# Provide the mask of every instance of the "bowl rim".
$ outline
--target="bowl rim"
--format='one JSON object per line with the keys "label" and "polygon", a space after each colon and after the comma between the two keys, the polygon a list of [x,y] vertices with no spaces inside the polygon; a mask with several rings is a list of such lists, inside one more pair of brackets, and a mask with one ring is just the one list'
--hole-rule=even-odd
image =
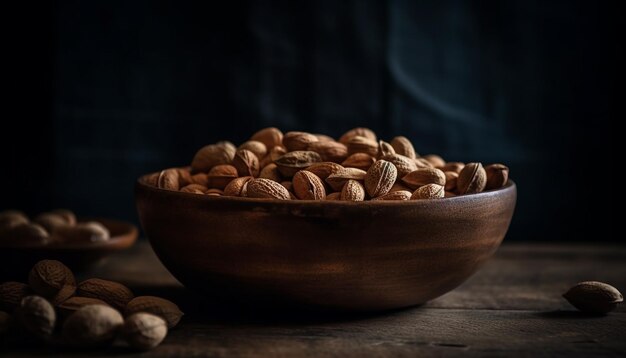
{"label": "bowl rim", "polygon": [[255,198],[228,196],[220,196],[202,195],[159,188],[146,183],[148,177],[159,172],[154,172],[140,176],[136,181],[136,191],[138,189],[170,196],[194,198],[201,201],[232,203],[269,204],[289,206],[291,205],[302,206],[354,206],[367,207],[374,206],[378,207],[383,206],[428,206],[466,202],[490,198],[517,191],[516,183],[512,179],[508,179],[507,183],[501,188],[489,190],[478,193],[468,194],[438,199],[428,200],[368,200],[355,202],[351,201],[330,200],[285,200],[266,198]]}

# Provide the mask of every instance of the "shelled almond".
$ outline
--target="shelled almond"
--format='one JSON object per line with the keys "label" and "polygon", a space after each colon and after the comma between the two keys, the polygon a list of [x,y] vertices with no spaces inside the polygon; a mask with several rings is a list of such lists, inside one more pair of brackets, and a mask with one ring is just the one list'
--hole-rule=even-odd
{"label": "shelled almond", "polygon": [[[188,168],[166,169],[147,178],[145,182],[162,189],[175,190],[201,195],[278,199],[363,201],[409,200],[439,199],[501,188],[507,184],[510,170],[503,164],[492,164],[485,167],[480,163],[447,162],[437,154],[419,155],[410,139],[404,136],[395,136],[389,141],[381,140],[371,129],[360,127],[349,130],[337,140],[325,135],[296,131],[284,133],[273,126],[258,131],[238,147],[226,141],[204,146],[197,152]],[[205,175],[205,180],[195,177]]]}

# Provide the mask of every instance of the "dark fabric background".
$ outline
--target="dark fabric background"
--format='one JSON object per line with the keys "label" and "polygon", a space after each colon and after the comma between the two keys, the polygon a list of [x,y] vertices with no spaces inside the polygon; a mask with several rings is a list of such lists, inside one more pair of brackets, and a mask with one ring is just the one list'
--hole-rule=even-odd
{"label": "dark fabric background", "polygon": [[16,124],[17,130],[2,130],[2,153],[7,164],[1,178],[0,209],[20,208],[32,214],[55,207],[73,208],[81,215],[101,215],[136,221],[132,186],[139,175],[170,166],[187,164],[200,146],[222,139],[241,142],[257,129],[268,126],[338,135],[354,126],[369,126],[385,139],[402,133],[412,139],[419,153],[438,153],[451,160],[507,163],[519,187],[518,207],[508,239],[547,240],[620,240],[597,230],[614,228],[614,215],[603,203],[613,188],[598,173],[617,160],[613,156],[617,65],[623,62],[623,41],[617,41],[616,10],[606,2],[560,1],[315,1],[157,2],[145,1],[67,1],[12,5],[4,12],[7,95],[4,120]]}

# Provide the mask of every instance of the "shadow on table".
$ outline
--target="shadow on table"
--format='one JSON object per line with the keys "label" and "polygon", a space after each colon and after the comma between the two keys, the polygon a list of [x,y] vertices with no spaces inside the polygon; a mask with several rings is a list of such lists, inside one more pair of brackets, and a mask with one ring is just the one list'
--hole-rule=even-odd
{"label": "shadow on table", "polygon": [[184,321],[190,323],[203,323],[208,321],[212,323],[247,324],[266,324],[270,323],[279,324],[302,324],[339,322],[361,320],[381,316],[387,316],[419,307],[419,305],[398,309],[373,312],[342,312],[329,310],[309,309],[281,304],[274,305],[265,303],[259,305],[251,298],[249,302],[242,300],[229,300],[216,297],[212,298],[197,293],[182,287],[147,287],[133,286],[132,289],[136,295],[151,295],[166,298],[176,303],[185,314]]}
{"label": "shadow on table", "polygon": [[606,314],[599,314],[587,313],[574,310],[556,310],[552,311],[538,312],[533,314],[539,317],[549,319],[577,319],[575,320],[584,319],[594,319],[601,318],[606,316]]}

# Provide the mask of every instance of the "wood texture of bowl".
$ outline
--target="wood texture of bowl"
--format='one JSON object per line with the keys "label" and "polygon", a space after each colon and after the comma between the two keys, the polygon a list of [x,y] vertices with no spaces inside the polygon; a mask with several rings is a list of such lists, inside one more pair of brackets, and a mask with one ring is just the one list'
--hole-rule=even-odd
{"label": "wood texture of bowl", "polygon": [[53,244],[37,247],[0,247],[0,280],[4,281],[9,280],[23,281],[28,277],[28,273],[35,263],[44,259],[51,259],[58,260],[64,263],[75,273],[80,273],[98,264],[108,255],[130,248],[137,239],[138,231],[135,225],[124,221],[102,218],[91,218],[87,220],[82,219],[78,221],[96,221],[102,224],[109,230],[111,237],[108,241],[92,243],[73,243]]}
{"label": "wood texture of bowl", "polygon": [[200,291],[209,296],[233,299],[250,304],[294,305],[300,307],[350,311],[367,311],[391,309],[420,304],[446,293],[459,285],[477,270],[497,249],[506,233],[513,215],[516,199],[516,185],[512,182],[500,190],[437,200],[407,201],[347,202],[289,201],[207,196],[163,190],[147,185],[143,176],[136,184],[136,203],[142,225],[157,255],[174,276],[189,288]]}

